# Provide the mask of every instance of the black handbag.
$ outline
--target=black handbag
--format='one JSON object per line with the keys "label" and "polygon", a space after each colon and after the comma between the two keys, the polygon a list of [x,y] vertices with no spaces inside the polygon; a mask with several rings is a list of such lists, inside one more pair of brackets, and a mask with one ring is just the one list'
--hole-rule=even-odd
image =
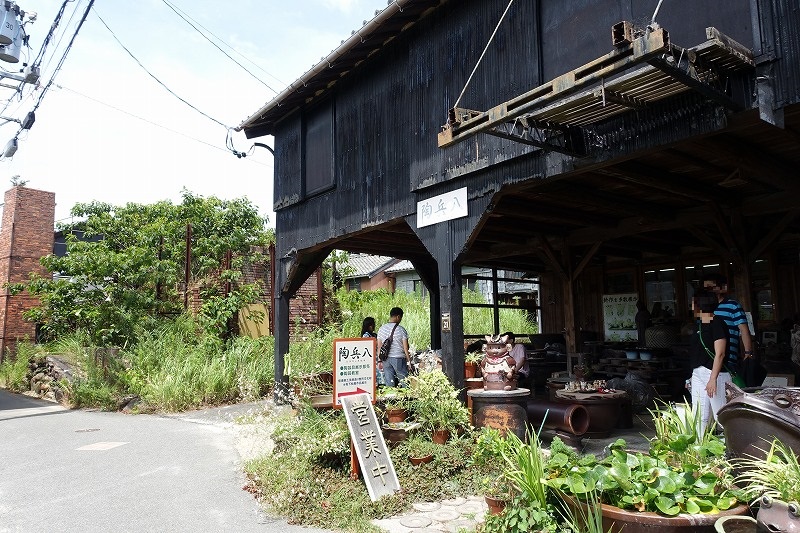
{"label": "black handbag", "polygon": [[383,342],[379,351],[379,360],[383,362],[387,360],[392,343],[394,332],[399,323],[395,323],[395,325],[392,330],[389,338],[388,338]]}

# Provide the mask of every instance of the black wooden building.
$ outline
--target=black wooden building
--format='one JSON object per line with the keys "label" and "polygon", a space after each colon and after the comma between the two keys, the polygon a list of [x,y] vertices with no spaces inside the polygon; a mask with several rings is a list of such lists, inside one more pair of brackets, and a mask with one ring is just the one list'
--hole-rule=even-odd
{"label": "black wooden building", "polygon": [[687,288],[712,263],[729,276],[744,307],[754,313],[758,330],[775,328],[783,318],[795,319],[800,309],[800,172],[800,9],[796,0],[514,0],[394,0],[292,85],[240,124],[249,138],[274,135],[276,236],[278,264],[275,294],[276,375],[281,376],[289,341],[288,300],[333,248],[410,259],[431,295],[432,342],[442,348],[445,371],[455,383],[462,384],[461,266],[469,265],[533,273],[540,278],[542,332],[564,332],[569,352],[581,349],[582,340],[601,329],[601,296],[606,293],[636,292],[644,297],[646,287],[670,286],[674,311],[688,318]]}

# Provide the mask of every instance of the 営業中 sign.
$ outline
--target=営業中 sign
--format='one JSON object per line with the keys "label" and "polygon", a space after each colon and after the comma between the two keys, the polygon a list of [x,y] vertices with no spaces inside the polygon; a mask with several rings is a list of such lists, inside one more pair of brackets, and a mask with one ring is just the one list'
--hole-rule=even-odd
{"label": "\u55b6\u696d\u4e2d sign", "polygon": [[374,410],[372,406],[368,395],[363,393],[344,397],[341,404],[345,412],[345,416],[353,445],[370,497],[373,502],[385,495],[391,495],[400,490],[400,486]]}

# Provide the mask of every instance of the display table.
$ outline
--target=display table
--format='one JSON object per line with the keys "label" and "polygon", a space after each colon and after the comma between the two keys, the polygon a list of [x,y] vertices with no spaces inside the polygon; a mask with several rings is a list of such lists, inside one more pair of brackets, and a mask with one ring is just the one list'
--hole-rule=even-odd
{"label": "display table", "polygon": [[488,427],[496,429],[504,435],[508,432],[512,432],[521,439],[525,441],[527,426],[527,403],[530,398],[530,389],[524,388],[519,388],[509,391],[476,389],[467,391],[468,396],[472,401],[472,418],[474,427]]}
{"label": "display table", "polygon": [[583,437],[603,438],[608,437],[611,430],[619,426],[621,421],[625,422],[623,418],[625,407],[630,405],[630,399],[625,391],[614,391],[605,393],[595,392],[590,393],[578,392],[571,392],[562,389],[554,391],[556,402],[583,405],[589,413],[589,427]]}

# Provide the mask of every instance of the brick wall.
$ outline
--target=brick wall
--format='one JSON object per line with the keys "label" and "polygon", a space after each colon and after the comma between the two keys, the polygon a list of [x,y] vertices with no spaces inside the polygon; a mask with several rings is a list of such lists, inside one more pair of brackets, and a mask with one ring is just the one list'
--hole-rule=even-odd
{"label": "brick wall", "polygon": [[[323,293],[322,272],[319,267],[301,287],[290,301],[290,337],[295,338],[302,337],[304,333],[313,330],[321,325],[324,298]],[[267,308],[270,334],[274,334],[273,328],[274,322],[272,280],[272,271],[269,262],[274,260],[274,248],[256,248],[252,251],[265,255],[264,261],[246,262],[242,267],[242,274],[241,283],[245,284],[250,283],[260,282],[264,288],[262,292],[262,301]],[[202,302],[199,287],[190,287],[189,300],[189,308],[194,312],[198,311]],[[220,282],[220,294],[223,286]]]}
{"label": "brick wall", "polygon": [[[37,190],[21,186],[16,186],[5,193],[2,223],[0,230],[0,286],[10,283],[16,283],[28,280],[31,271],[47,277],[48,273],[38,262],[42,256],[52,253],[53,249],[55,203],[55,193]],[[13,352],[17,342],[26,338],[33,340],[35,336],[35,325],[23,319],[22,312],[39,304],[39,300],[24,292],[11,296],[4,287],[0,293],[0,357],[4,357],[7,351]]]}

